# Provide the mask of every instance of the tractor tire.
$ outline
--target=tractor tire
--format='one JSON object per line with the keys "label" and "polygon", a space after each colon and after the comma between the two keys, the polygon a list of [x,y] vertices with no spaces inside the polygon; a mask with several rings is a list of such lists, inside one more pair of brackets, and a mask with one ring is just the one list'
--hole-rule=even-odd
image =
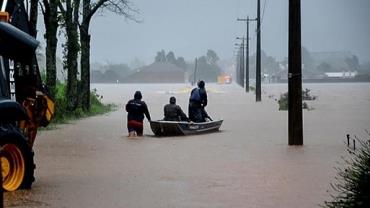
{"label": "tractor tire", "polygon": [[11,125],[9,125],[3,128],[5,126],[0,126],[0,145],[2,148],[0,155],[2,167],[3,185],[4,190],[9,191],[14,191],[18,189],[30,189],[32,184],[34,181],[34,154],[32,150],[28,145],[26,138],[19,132],[18,128]]}

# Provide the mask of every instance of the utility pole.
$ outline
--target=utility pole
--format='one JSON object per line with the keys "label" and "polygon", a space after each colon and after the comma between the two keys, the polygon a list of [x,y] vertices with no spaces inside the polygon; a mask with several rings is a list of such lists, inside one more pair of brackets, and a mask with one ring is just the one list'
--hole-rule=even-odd
{"label": "utility pole", "polygon": [[249,34],[249,22],[251,21],[255,21],[258,19],[250,19],[248,15],[246,21],[247,25],[247,29],[246,36],[247,34],[246,42],[247,40],[246,45],[246,92],[249,92],[249,39],[250,41]]}
{"label": "utility pole", "polygon": [[244,81],[245,67],[244,62],[245,58],[244,57],[245,53],[244,48],[245,46],[244,41],[244,37],[242,38],[241,51],[242,54],[241,59],[241,87],[244,88]]}
{"label": "utility pole", "polygon": [[249,90],[249,16],[247,16],[247,20],[246,22],[247,26],[246,37],[246,61],[245,65],[246,71],[245,77],[246,81],[245,86],[246,84],[245,89],[248,94]]}
{"label": "utility pole", "polygon": [[[242,87],[244,86],[244,41],[240,44],[236,43],[235,46],[239,46],[239,50],[238,63],[237,79],[237,83]],[[238,37],[237,37],[237,39],[242,39]]]}
{"label": "utility pole", "polygon": [[245,64],[244,66],[245,60],[244,62],[245,58],[244,59],[245,55],[245,50],[244,52],[245,45],[244,41],[245,39],[244,37],[240,38],[240,37],[235,38],[243,41],[242,42],[240,45],[241,56],[240,59],[240,83],[241,87],[245,88],[244,87],[244,80],[245,68]]}
{"label": "utility pole", "polygon": [[261,29],[260,20],[261,22],[260,13],[260,0],[258,0],[257,3],[257,43],[256,62],[256,102],[260,102],[261,100]]}
{"label": "utility pole", "polygon": [[239,71],[240,73],[239,67],[240,63],[238,62],[240,61],[239,54],[240,56],[239,52],[239,48],[238,48],[236,56],[236,64],[235,68],[236,76],[236,81],[238,85],[240,80],[239,75],[240,77]]}
{"label": "utility pole", "polygon": [[194,77],[193,81],[193,85],[197,85],[196,84],[197,79],[196,81],[197,67],[197,58],[195,58],[195,66],[194,71],[194,75],[193,79]]}
{"label": "utility pole", "polygon": [[247,94],[249,91],[249,38],[249,22],[252,21],[256,21],[256,19],[249,19],[249,16],[247,16],[247,19],[239,18],[237,18],[237,21],[245,21],[247,25],[246,40],[246,47],[245,64],[245,81],[246,79],[245,87]]}
{"label": "utility pole", "polygon": [[289,0],[289,37],[288,46],[289,50],[288,55],[288,97],[288,132],[289,136],[288,143],[290,145],[303,145],[303,129],[302,106],[302,78],[301,41],[301,0]]}
{"label": "utility pole", "polygon": [[243,55],[242,50],[242,46],[240,43],[239,52],[240,50],[239,55],[239,85],[242,86],[242,82],[243,78],[242,74],[243,70]]}

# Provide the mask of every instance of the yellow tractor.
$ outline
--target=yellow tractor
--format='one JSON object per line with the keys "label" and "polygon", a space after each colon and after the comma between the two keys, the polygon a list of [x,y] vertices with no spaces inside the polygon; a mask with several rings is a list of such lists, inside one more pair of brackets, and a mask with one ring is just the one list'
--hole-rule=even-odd
{"label": "yellow tractor", "polygon": [[50,98],[46,89],[42,83],[35,51],[39,43],[34,37],[30,36],[29,19],[22,0],[0,0],[0,107],[0,156],[1,174],[4,190],[9,191],[13,191],[22,188],[30,188],[34,180],[34,168],[35,170],[33,146],[36,137],[37,131],[40,126],[47,126],[54,115],[54,102]]}

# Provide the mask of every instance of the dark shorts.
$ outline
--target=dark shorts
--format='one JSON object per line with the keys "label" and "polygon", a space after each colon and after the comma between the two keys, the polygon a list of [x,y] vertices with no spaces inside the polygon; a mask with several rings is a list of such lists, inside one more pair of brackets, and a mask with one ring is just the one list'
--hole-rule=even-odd
{"label": "dark shorts", "polygon": [[128,132],[130,132],[135,131],[139,137],[140,136],[143,135],[143,122],[138,121],[134,120],[128,120],[127,124]]}

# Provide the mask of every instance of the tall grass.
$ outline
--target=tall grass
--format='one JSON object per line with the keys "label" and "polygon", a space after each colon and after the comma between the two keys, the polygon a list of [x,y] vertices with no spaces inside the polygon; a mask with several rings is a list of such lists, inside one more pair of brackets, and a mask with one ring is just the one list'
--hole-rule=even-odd
{"label": "tall grass", "polygon": [[[338,174],[336,178],[336,182],[333,184],[331,184],[334,193],[331,200],[325,202],[321,207],[332,208],[365,208],[370,207],[370,140],[362,140],[356,138],[357,143],[360,143],[359,147],[355,150],[350,150],[349,148],[350,158],[348,159],[344,159],[345,167],[337,168]],[[369,132],[368,135],[370,136]]]}

